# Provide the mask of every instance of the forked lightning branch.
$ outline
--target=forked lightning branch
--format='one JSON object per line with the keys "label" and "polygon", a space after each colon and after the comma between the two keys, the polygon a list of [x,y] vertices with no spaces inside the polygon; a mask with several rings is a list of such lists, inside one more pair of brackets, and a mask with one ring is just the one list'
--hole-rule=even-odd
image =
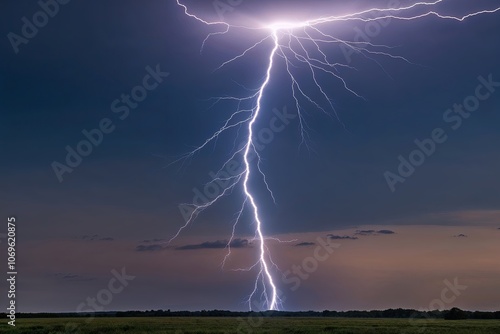
{"label": "forked lightning branch", "polygon": [[[254,241],[258,246],[258,260],[252,265],[241,270],[255,270],[256,279],[248,299],[250,310],[258,298],[262,299],[263,309],[276,310],[281,308],[277,283],[274,275],[278,270],[269,253],[268,242],[280,242],[266,235],[266,226],[272,224],[263,217],[255,191],[257,176],[270,193],[270,197],[275,199],[265,175],[261,157],[256,149],[255,135],[259,130],[257,125],[259,118],[264,111],[262,107],[264,99],[269,99],[265,91],[273,81],[273,76],[277,62],[281,63],[288,76],[288,87],[294,100],[301,136],[301,143],[307,146],[309,141],[307,113],[314,110],[338,118],[334,105],[334,94],[326,89],[325,78],[339,83],[343,88],[356,97],[363,97],[349,86],[349,71],[357,70],[344,60],[337,59],[332,47],[339,47],[360,55],[365,59],[378,65],[378,59],[383,57],[398,61],[410,62],[402,56],[393,53],[390,46],[375,44],[369,41],[346,40],[332,34],[329,29],[332,25],[341,23],[345,25],[389,20],[412,21],[430,17],[441,20],[451,20],[458,24],[464,20],[484,14],[492,14],[500,11],[500,7],[483,9],[456,15],[446,14],[446,7],[454,2],[449,0],[421,1],[402,6],[390,4],[385,8],[371,8],[355,12],[321,17],[300,21],[292,21],[284,18],[262,25],[254,26],[232,25],[223,21],[209,21],[195,14],[179,0],[175,0],[187,16],[217,31],[209,33],[201,48],[213,38],[221,38],[229,32],[245,34],[249,32],[261,34],[261,38],[237,55],[230,59],[222,60],[218,70],[251,56],[251,51],[260,50],[267,54],[267,66],[254,71],[264,73],[264,78],[256,90],[245,96],[227,96],[218,98],[217,103],[236,102],[238,106],[226,121],[222,127],[216,130],[212,136],[180,159],[189,159],[218,140],[221,134],[242,128],[246,137],[244,146],[228,153],[229,159],[221,162],[221,168],[210,182],[225,181],[227,185],[218,197],[200,205],[192,204],[192,210],[185,223],[172,238],[170,243],[203,212],[221,199],[237,190],[241,191],[244,198],[238,210],[227,247],[229,256],[231,252],[230,246],[235,235],[236,227],[246,212],[253,218],[248,223],[255,227]],[[240,159],[243,166],[241,173],[225,178],[219,173],[234,159]],[[309,74],[306,78],[303,73],[304,70]],[[336,11],[332,7],[332,15]],[[251,156],[258,157],[252,160]]]}

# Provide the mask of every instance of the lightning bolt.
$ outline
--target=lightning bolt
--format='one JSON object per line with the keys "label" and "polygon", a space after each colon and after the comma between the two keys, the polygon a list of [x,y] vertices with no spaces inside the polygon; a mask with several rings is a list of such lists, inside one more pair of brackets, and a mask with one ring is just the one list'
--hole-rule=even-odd
{"label": "lightning bolt", "polygon": [[[171,239],[169,244],[204,211],[232,192],[237,186],[242,185],[244,196],[244,200],[233,225],[231,237],[227,245],[228,252],[223,261],[223,267],[231,253],[231,245],[235,237],[236,227],[242,218],[244,210],[249,210],[255,223],[255,235],[253,241],[259,244],[259,254],[257,262],[248,268],[235,270],[248,271],[258,268],[258,273],[253,289],[248,298],[248,305],[252,311],[252,300],[257,296],[260,286],[262,290],[261,297],[264,302],[264,308],[271,310],[279,309],[281,305],[277,285],[272,273],[272,268],[277,268],[270,255],[268,241],[283,242],[279,240],[265,237],[263,220],[260,213],[258,202],[249,182],[253,174],[261,175],[263,182],[274,201],[274,197],[261,166],[261,158],[255,144],[256,123],[262,111],[262,102],[266,90],[272,78],[272,74],[277,58],[282,59],[291,83],[291,90],[298,116],[302,143],[308,146],[308,126],[304,111],[307,105],[331,116],[331,111],[340,122],[331,99],[321,84],[319,73],[336,79],[348,92],[359,98],[363,97],[353,90],[341,74],[341,70],[356,70],[347,63],[330,61],[328,48],[339,46],[347,49],[382,67],[376,58],[382,57],[409,62],[405,57],[391,53],[391,46],[374,44],[369,41],[357,41],[343,40],[330,34],[324,26],[340,22],[369,22],[390,19],[405,21],[410,21],[428,17],[435,17],[439,19],[461,21],[483,14],[491,14],[500,11],[500,7],[468,13],[458,16],[444,14],[437,7],[447,0],[422,1],[399,7],[381,8],[373,8],[337,16],[328,16],[297,22],[284,21],[262,26],[237,26],[221,21],[207,21],[191,13],[185,5],[176,0],[186,15],[208,26],[221,26],[222,31],[210,33],[202,43],[202,50],[209,39],[219,35],[225,35],[232,29],[255,31],[262,33],[263,37],[236,56],[222,63],[216,70],[219,70],[246,56],[254,49],[271,44],[264,81],[249,96],[239,97],[228,96],[216,98],[214,105],[220,102],[229,101],[238,103],[237,109],[226,121],[223,126],[203,143],[174,162],[191,158],[197,153],[216,141],[223,133],[234,130],[240,131],[242,126],[246,126],[246,138],[243,147],[235,149],[228,160],[223,163],[221,168],[209,183],[226,182],[222,192],[212,200],[201,205],[185,204],[193,208],[185,223]],[[297,68],[307,68],[312,85],[316,88],[322,101],[317,101],[298,79]],[[243,170],[236,175],[222,176],[222,170],[238,157],[242,160]],[[257,163],[252,162],[252,155],[256,155]]]}

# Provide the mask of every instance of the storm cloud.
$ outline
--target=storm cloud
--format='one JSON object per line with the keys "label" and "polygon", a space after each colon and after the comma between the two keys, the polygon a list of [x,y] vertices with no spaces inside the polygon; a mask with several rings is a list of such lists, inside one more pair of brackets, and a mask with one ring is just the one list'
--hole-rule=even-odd
{"label": "storm cloud", "polygon": [[355,235],[367,236],[380,235],[388,235],[395,234],[395,232],[391,230],[356,230]]}
{"label": "storm cloud", "polygon": [[316,244],[313,242],[303,242],[296,244],[295,247],[301,247],[312,246]]}
{"label": "storm cloud", "polygon": [[328,234],[328,237],[333,240],[357,240],[358,238],[359,237],[347,236],[342,236],[330,234]]}
{"label": "storm cloud", "polygon": [[198,244],[196,244],[181,246],[174,248],[177,250],[188,250],[209,249],[225,249],[228,245],[232,248],[246,248],[250,246],[249,240],[245,239],[241,239],[237,238],[229,242],[229,240],[219,240],[211,242],[209,241]]}

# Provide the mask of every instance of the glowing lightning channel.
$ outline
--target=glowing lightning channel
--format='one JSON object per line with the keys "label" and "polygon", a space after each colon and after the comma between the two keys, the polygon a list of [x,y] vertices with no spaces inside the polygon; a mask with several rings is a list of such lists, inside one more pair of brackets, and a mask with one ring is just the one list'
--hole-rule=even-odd
{"label": "glowing lightning channel", "polygon": [[[349,49],[354,53],[374,62],[383,69],[381,65],[375,57],[382,57],[409,62],[406,58],[390,53],[391,47],[372,43],[368,41],[351,41],[338,38],[325,31],[323,27],[327,23],[354,21],[368,22],[387,19],[410,21],[426,17],[460,21],[483,14],[492,14],[500,11],[500,7],[488,10],[483,10],[459,16],[442,14],[434,8],[447,0],[421,1],[403,7],[381,8],[374,8],[338,16],[329,16],[303,21],[292,22],[286,21],[255,27],[236,26],[220,21],[210,22],[190,13],[187,6],[176,0],[178,6],[182,7],[186,15],[208,26],[224,26],[222,31],[209,33],[202,44],[202,50],[209,38],[227,33],[232,29],[240,29],[264,32],[264,37],[238,55],[222,63],[217,69],[218,70],[248,55],[250,51],[262,46],[271,40],[273,46],[268,58],[269,62],[264,80],[260,87],[246,97],[235,97],[229,96],[217,98],[214,104],[224,101],[238,102],[238,108],[226,121],[223,126],[201,145],[174,162],[190,158],[210,144],[216,142],[220,135],[231,130],[239,130],[244,124],[248,127],[244,146],[235,150],[209,183],[225,182],[221,193],[212,200],[204,204],[183,204],[192,208],[185,223],[169,241],[169,244],[204,211],[232,192],[242,182],[245,198],[234,222],[231,237],[227,244],[228,252],[222,263],[223,267],[231,253],[231,246],[235,238],[236,228],[246,208],[250,207],[256,226],[254,241],[259,243],[259,260],[248,268],[236,271],[249,271],[259,267],[258,275],[247,303],[252,310],[252,300],[258,292],[260,283],[262,290],[261,296],[268,310],[278,310],[281,303],[276,284],[271,273],[271,267],[278,268],[271,258],[266,240],[283,241],[265,237],[258,204],[249,184],[253,172],[251,160],[251,153],[257,157],[256,168],[273,200],[274,196],[261,168],[261,159],[254,141],[255,126],[262,111],[262,102],[265,90],[271,81],[271,76],[276,56],[282,58],[291,82],[291,90],[298,116],[302,143],[307,144],[309,126],[304,115],[304,103],[328,115],[329,108],[339,121],[333,102],[321,84],[319,72],[336,79],[349,92],[357,97],[363,97],[349,87],[340,70],[356,70],[347,63],[330,61],[326,49],[330,46],[335,45]],[[316,88],[323,102],[315,100],[298,79],[295,71],[300,65],[305,66],[310,74],[311,86]],[[223,176],[222,170],[238,157],[242,156],[243,170],[236,175]]]}
{"label": "glowing lightning channel", "polygon": [[264,236],[262,232],[262,223],[257,205],[254,198],[249,189],[248,184],[251,172],[251,169],[249,160],[250,148],[254,149],[256,152],[253,140],[253,128],[256,121],[257,120],[261,110],[261,103],[264,91],[269,82],[274,61],[274,57],[279,47],[277,32],[273,30],[274,47],[270,55],[269,62],[269,66],[266,73],[266,78],[260,89],[257,100],[257,103],[253,117],[248,126],[248,139],[243,157],[245,165],[245,173],[243,185],[246,196],[249,200],[253,209],[254,217],[258,226],[256,228],[260,243],[260,262],[262,266],[262,269],[265,273],[268,282],[272,289],[272,297],[269,305],[269,309],[272,310],[276,309],[277,303],[277,289],[269,270],[266,258],[266,249]]}

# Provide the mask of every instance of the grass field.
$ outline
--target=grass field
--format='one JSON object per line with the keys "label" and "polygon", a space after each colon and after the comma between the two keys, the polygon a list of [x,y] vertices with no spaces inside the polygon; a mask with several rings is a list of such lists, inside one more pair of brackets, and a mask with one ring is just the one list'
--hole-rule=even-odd
{"label": "grass field", "polygon": [[455,321],[433,320],[412,323],[407,319],[365,319],[323,318],[241,318],[240,319],[234,318],[97,318],[87,322],[81,319],[64,318],[56,319],[17,319],[15,328],[6,325],[6,321],[0,328],[0,333],[49,334],[90,334],[96,333],[119,334],[209,334],[228,334],[232,333],[245,334],[275,333],[292,334],[336,333],[341,334],[366,334],[370,333],[407,334],[423,333],[428,334],[500,334],[500,320],[471,320]]}

